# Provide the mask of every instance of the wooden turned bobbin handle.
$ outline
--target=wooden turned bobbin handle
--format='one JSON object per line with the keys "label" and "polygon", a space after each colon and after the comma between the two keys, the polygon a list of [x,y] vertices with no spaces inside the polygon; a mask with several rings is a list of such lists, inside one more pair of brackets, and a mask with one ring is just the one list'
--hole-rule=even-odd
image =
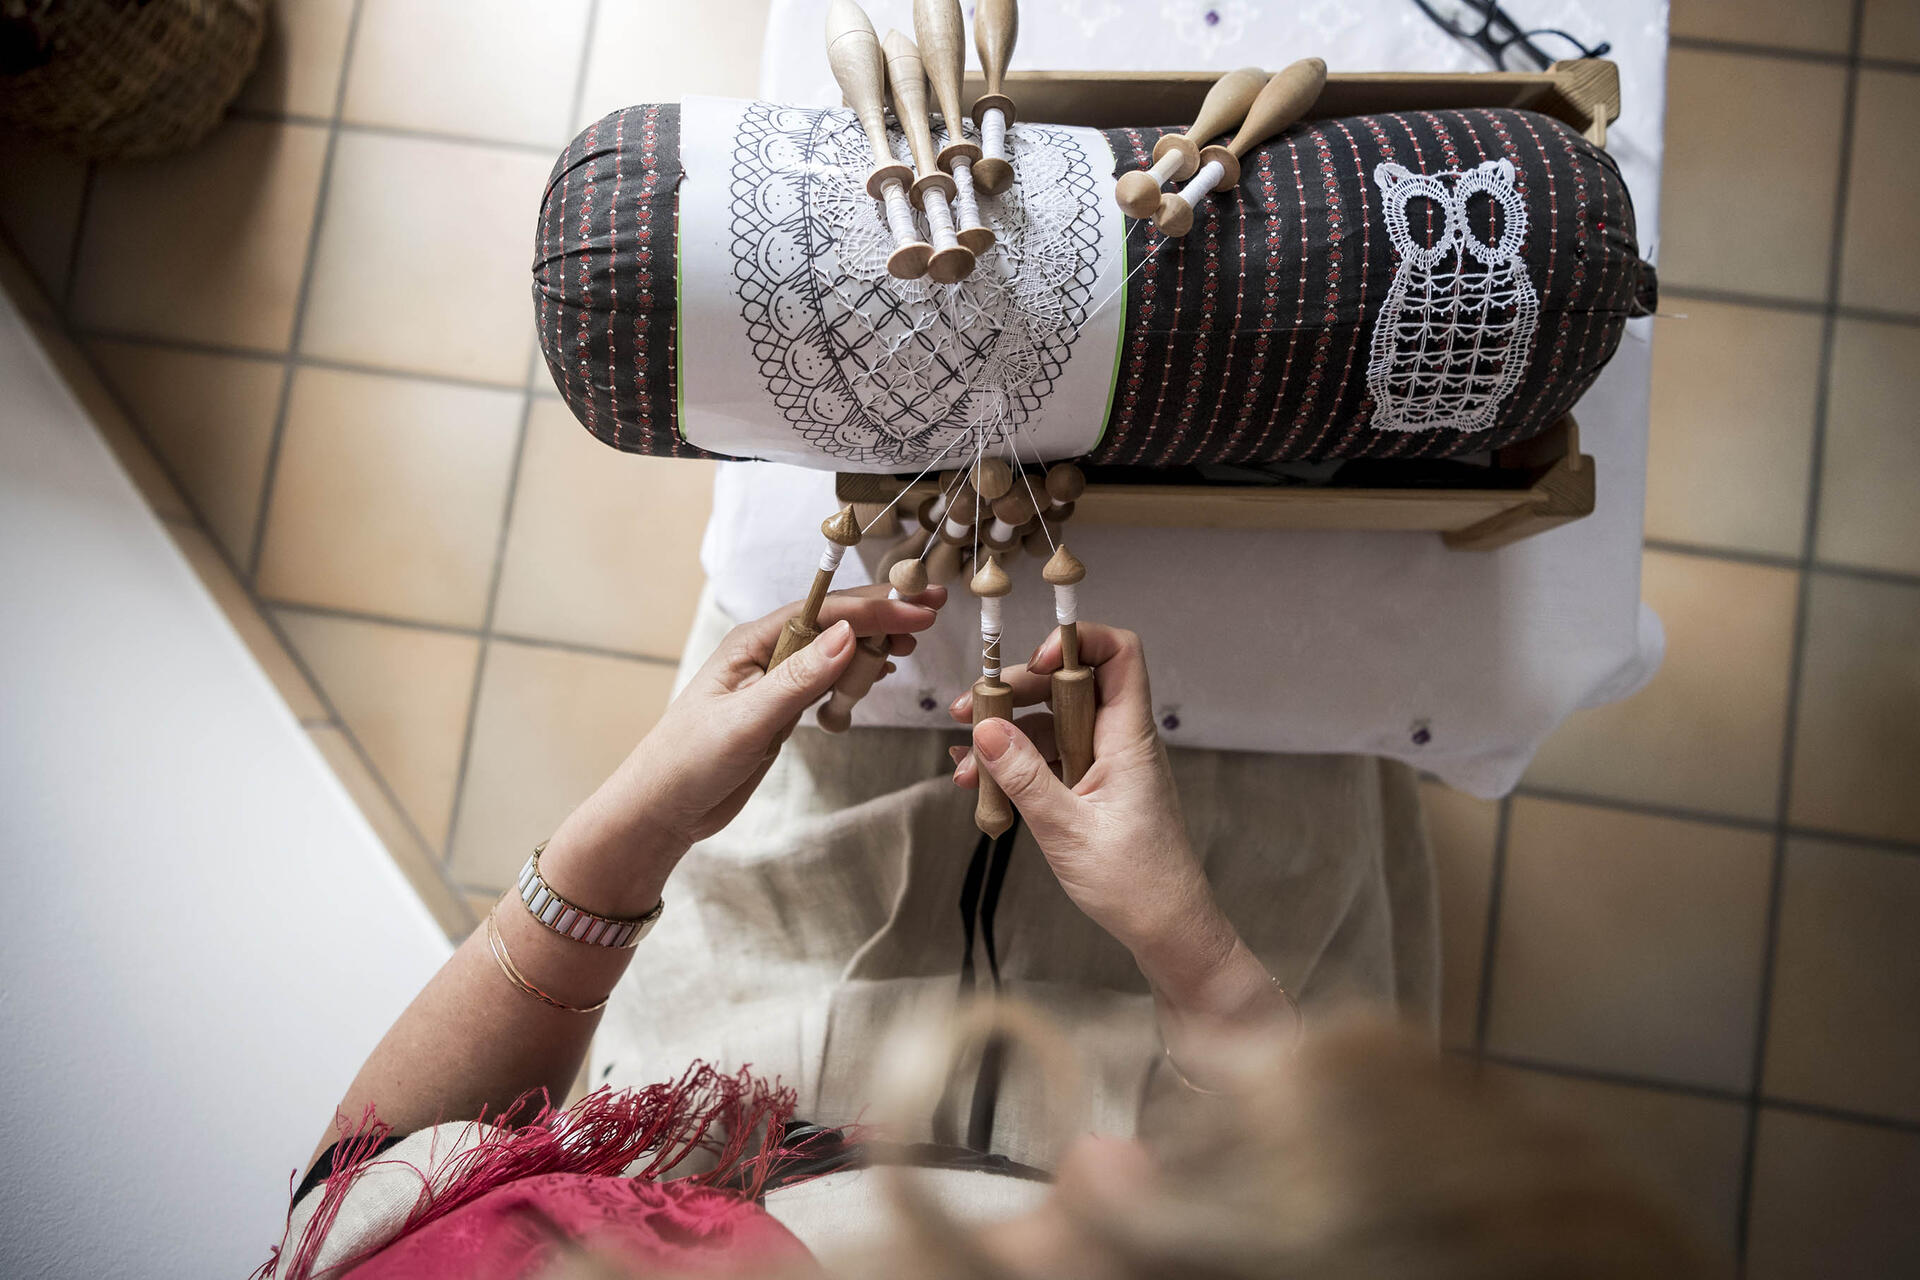
{"label": "wooden turned bobbin handle", "polygon": [[976,262],[972,251],[959,243],[951,205],[957,191],[956,180],[939,168],[931,136],[927,107],[924,65],[916,45],[900,31],[891,30],[883,42],[895,113],[907,135],[918,173],[910,192],[911,201],[926,212],[934,252],[928,263],[928,276],[942,283],[954,283],[970,274]]}
{"label": "wooden turned bobbin handle", "polygon": [[1200,149],[1212,139],[1241,123],[1268,78],[1265,70],[1249,66],[1226,74],[1211,87],[1192,126],[1183,134],[1168,134],[1160,138],[1153,149],[1151,167],[1121,175],[1115,190],[1116,204],[1129,216],[1139,219],[1151,218],[1159,206],[1162,186],[1169,181],[1184,181],[1198,170]]}
{"label": "wooden turned bobbin handle", "polygon": [[1013,101],[1004,93],[1004,77],[1017,36],[1018,18],[1016,0],[977,0],[974,17],[976,43],[987,91],[972,104],[972,116],[982,135],[983,158],[974,166],[974,177],[980,188],[997,195],[1011,184],[1013,173],[1004,153],[1004,130],[1016,121]]}
{"label": "wooden turned bobbin handle", "polygon": [[1043,578],[1055,588],[1057,618],[1062,635],[1062,666],[1050,678],[1049,703],[1055,718],[1056,739],[1060,752],[1063,779],[1069,787],[1077,784],[1093,763],[1094,723],[1096,711],[1095,671],[1080,662],[1077,631],[1077,605],[1071,611],[1066,603],[1085,576],[1085,567],[1063,542],[1043,570]]}
{"label": "wooden turned bobbin handle", "polygon": [[[1000,678],[1000,643],[997,630],[989,636],[985,618],[1011,590],[1011,582],[995,557],[983,554],[983,563],[971,579],[970,588],[974,595],[982,600],[983,638],[982,677],[973,685],[972,724],[976,726],[988,719],[997,718],[1011,722],[1014,709],[1012,688]],[[1011,827],[1015,816],[1012,804],[981,761],[976,760],[979,787],[975,816],[976,827],[984,833],[996,837]]]}
{"label": "wooden turned bobbin handle", "polygon": [[[829,732],[845,732],[851,727],[853,708],[892,667],[889,661],[890,636],[880,635],[861,638],[855,656],[832,691],[829,701],[821,706],[816,715],[820,727]],[[912,599],[925,591],[929,581],[924,566],[917,560],[903,560],[894,565],[888,575],[891,586],[889,599]]]}
{"label": "wooden turned bobbin handle", "polygon": [[1195,204],[1213,191],[1237,186],[1241,175],[1241,161],[1250,149],[1267,141],[1303,117],[1317,101],[1326,83],[1326,65],[1319,57],[1298,60],[1274,75],[1256,97],[1238,131],[1226,146],[1207,146],[1199,154],[1200,169],[1185,189],[1163,196],[1154,217],[1156,227],[1169,236],[1182,236],[1192,228]]}
{"label": "wooden turned bobbin handle", "polygon": [[927,274],[935,247],[921,239],[913,223],[908,193],[913,183],[913,169],[895,160],[885,122],[885,63],[880,43],[864,10],[853,0],[833,0],[826,18],[826,37],[830,66],[846,100],[853,107],[867,137],[874,166],[865,185],[869,195],[884,205],[888,229],[895,246],[888,260],[889,275],[902,279],[917,279]]}
{"label": "wooden turned bobbin handle", "polygon": [[946,141],[936,158],[940,169],[952,175],[956,184],[953,206],[958,242],[977,255],[987,252],[996,242],[995,232],[985,226],[978,208],[973,167],[983,156],[981,147],[966,137],[959,95],[965,66],[964,23],[958,0],[914,0],[914,26],[925,69],[942,116]]}
{"label": "wooden turned bobbin handle", "polygon": [[856,545],[860,539],[860,529],[849,504],[823,523],[822,531],[829,545],[816,572],[807,597],[800,610],[784,624],[766,669],[770,672],[819,636],[818,617],[844,549]]}

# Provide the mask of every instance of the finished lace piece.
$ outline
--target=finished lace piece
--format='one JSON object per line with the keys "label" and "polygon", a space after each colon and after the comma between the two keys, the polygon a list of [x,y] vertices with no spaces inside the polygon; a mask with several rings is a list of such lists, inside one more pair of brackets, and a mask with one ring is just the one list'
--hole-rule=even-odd
{"label": "finished lace piece", "polygon": [[[981,429],[988,440],[1010,436],[1034,416],[1060,376],[1088,314],[1101,269],[1101,208],[1093,170],[1062,129],[1019,124],[1008,135],[1016,175],[1010,190],[980,206],[997,242],[957,286],[895,279],[885,269],[893,245],[880,205],[864,190],[872,154],[855,116],[849,110],[810,110],[755,103],[746,106],[735,135],[729,207],[735,285],[749,342],[768,392],[793,432],[818,450],[854,463],[904,467],[928,462],[967,428]],[[910,160],[904,139],[895,137],[898,156]]]}
{"label": "finished lace piece", "polygon": [[[1399,264],[1374,330],[1366,382],[1376,405],[1371,427],[1402,431],[1450,430],[1473,432],[1488,428],[1524,373],[1541,306],[1522,255],[1528,227],[1526,206],[1515,187],[1515,166],[1508,158],[1470,168],[1419,175],[1392,161],[1376,165],[1372,178],[1382,194],[1383,215]],[[1493,228],[1485,240],[1473,230],[1475,219]],[[1482,196],[1492,207],[1481,214],[1471,204]],[[1410,217],[1410,207],[1416,199],[1426,203]]]}

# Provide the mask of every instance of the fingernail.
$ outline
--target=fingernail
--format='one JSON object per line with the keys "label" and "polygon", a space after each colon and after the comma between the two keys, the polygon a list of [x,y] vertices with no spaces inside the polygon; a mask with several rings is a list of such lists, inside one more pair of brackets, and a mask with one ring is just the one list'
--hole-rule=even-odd
{"label": "fingernail", "polygon": [[828,629],[821,638],[823,652],[830,657],[838,657],[853,640],[853,632],[849,622],[841,620]]}
{"label": "fingernail", "polygon": [[955,698],[950,704],[949,711],[957,715],[963,711],[971,695],[963,693]]}
{"label": "fingernail", "polygon": [[975,746],[988,761],[997,761],[1007,751],[1012,742],[1011,727],[1006,721],[995,718],[986,720],[974,728]]}

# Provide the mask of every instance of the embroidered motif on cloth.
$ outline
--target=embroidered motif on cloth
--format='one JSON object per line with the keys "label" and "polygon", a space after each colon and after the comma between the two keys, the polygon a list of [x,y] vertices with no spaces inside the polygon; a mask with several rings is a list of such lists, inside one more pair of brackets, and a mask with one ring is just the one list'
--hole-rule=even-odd
{"label": "embroidered motif on cloth", "polygon": [[[879,204],[864,189],[872,155],[856,117],[849,110],[806,110],[753,102],[742,114],[735,138],[729,214],[737,298],[760,375],[791,430],[814,447],[850,462],[902,465],[934,456],[966,426],[984,427],[992,439],[1026,425],[1059,377],[1086,317],[1100,273],[1101,201],[1084,154],[1052,127],[1020,124],[1008,134],[1017,174],[1012,188],[981,208],[997,239],[964,283],[952,289],[890,277],[885,264],[893,246]],[[909,161],[904,139],[895,137],[897,154]]]}
{"label": "embroidered motif on cloth", "polygon": [[1486,429],[1523,375],[1541,307],[1522,255],[1527,233],[1527,208],[1515,188],[1515,164],[1504,157],[1469,169],[1417,174],[1392,161],[1377,165],[1372,176],[1382,195],[1382,212],[1399,264],[1375,326],[1367,374],[1367,386],[1374,400],[1373,428],[1402,431],[1452,430],[1470,432]]}

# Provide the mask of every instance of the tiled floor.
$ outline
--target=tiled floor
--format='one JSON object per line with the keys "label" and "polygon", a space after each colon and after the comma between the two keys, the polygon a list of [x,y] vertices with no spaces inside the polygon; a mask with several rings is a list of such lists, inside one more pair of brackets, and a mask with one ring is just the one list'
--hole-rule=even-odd
{"label": "tiled floor", "polygon": [[[1547,746],[1517,796],[1493,805],[1429,787],[1445,928],[1445,1042],[1607,1133],[1748,1276],[1920,1274],[1920,574],[1920,222],[1910,140],[1920,128],[1920,0],[1675,0],[1651,467],[1644,591],[1668,626],[1669,659],[1649,688],[1627,703],[1580,714]],[[47,331],[109,437],[343,780],[450,930],[461,932],[534,842],[624,753],[662,706],[700,578],[694,551],[707,503],[697,465],[612,455],[578,429],[547,383],[527,321],[528,226],[549,163],[573,130],[613,106],[693,92],[751,93],[765,0],[681,6],[653,0],[504,0],[283,0],[268,57],[235,119],[190,157],[91,168],[0,135],[0,228],[50,293],[77,346]]]}

